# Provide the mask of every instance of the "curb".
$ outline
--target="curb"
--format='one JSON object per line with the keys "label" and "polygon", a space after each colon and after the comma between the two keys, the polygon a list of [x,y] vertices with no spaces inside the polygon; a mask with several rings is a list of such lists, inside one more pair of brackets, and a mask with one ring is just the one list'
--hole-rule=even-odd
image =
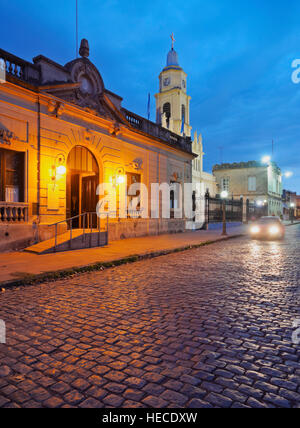
{"label": "curb", "polygon": [[126,264],[129,264],[144,260],[156,258],[161,256],[173,254],[199,248],[220,242],[238,238],[244,236],[244,233],[232,236],[225,237],[215,240],[202,242],[202,243],[185,246],[167,250],[161,250],[146,254],[138,255],[131,255],[122,259],[120,259],[108,262],[99,262],[79,267],[75,267],[56,271],[50,271],[45,273],[33,275],[28,274],[25,278],[0,283],[0,290],[4,291],[8,288],[20,287],[24,286],[40,284],[46,282],[50,282],[80,274],[101,271]]}

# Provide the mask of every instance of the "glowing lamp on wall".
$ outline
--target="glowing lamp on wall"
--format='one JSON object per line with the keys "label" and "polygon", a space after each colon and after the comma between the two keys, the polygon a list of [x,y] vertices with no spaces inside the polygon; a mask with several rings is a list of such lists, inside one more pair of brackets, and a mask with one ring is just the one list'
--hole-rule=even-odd
{"label": "glowing lamp on wall", "polygon": [[57,179],[57,176],[61,176],[65,175],[67,170],[66,171],[65,163],[65,159],[64,155],[61,154],[56,157],[55,162],[52,166],[52,174],[51,179],[54,183]]}
{"label": "glowing lamp on wall", "polygon": [[112,178],[112,179],[114,186],[118,186],[124,184],[126,180],[126,177],[124,168],[119,167],[115,172],[115,174]]}
{"label": "glowing lamp on wall", "polygon": [[56,170],[57,174],[60,175],[65,175],[66,173],[66,167],[63,165],[61,165],[57,167]]}
{"label": "glowing lamp on wall", "polygon": [[116,178],[116,182],[118,185],[123,184],[124,184],[125,180],[125,179],[124,175],[118,175]]}

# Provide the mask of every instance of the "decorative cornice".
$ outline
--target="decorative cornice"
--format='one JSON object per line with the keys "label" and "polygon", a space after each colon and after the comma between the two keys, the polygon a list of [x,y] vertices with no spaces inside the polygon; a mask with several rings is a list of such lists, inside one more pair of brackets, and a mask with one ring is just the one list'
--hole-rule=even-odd
{"label": "decorative cornice", "polygon": [[49,114],[57,118],[61,116],[65,110],[65,107],[63,103],[58,102],[53,99],[51,99],[48,104],[48,110]]}
{"label": "decorative cornice", "polygon": [[4,128],[0,128],[0,144],[1,144],[11,145],[11,140],[18,140],[19,138],[12,132]]}
{"label": "decorative cornice", "polygon": [[[229,163],[218,164],[213,166],[213,171],[227,170],[234,169],[238,169],[257,168],[265,168],[269,166],[258,161],[249,161],[249,162]],[[281,171],[275,162],[271,162],[270,166]]]}
{"label": "decorative cornice", "polygon": [[117,137],[118,136],[121,134],[121,129],[119,124],[115,122],[116,123],[113,123],[109,129],[109,133],[113,136]]}

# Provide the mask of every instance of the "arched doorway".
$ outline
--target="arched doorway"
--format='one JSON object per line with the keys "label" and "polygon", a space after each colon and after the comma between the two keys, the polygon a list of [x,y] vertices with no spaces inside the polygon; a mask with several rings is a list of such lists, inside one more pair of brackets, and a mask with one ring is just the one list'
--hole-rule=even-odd
{"label": "arched doorway", "polygon": [[[93,154],[87,149],[81,146],[75,146],[69,154],[67,162],[67,190],[66,194],[67,200],[67,218],[78,216],[80,214],[88,212],[95,212],[98,201],[98,198],[96,194],[97,187],[99,183],[99,169],[98,164]],[[73,223],[73,227],[82,227],[79,219]]]}

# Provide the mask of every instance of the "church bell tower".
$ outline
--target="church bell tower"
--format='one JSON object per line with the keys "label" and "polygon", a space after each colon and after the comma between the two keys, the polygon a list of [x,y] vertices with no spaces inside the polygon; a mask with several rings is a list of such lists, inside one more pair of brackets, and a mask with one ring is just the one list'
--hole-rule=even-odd
{"label": "church bell tower", "polygon": [[162,71],[159,76],[159,93],[155,94],[156,102],[156,122],[162,126],[179,135],[191,136],[190,115],[190,103],[191,97],[187,95],[187,75],[179,65],[178,56],[177,52],[174,49],[174,34],[171,35],[172,43],[172,47],[168,54],[166,67]]}

